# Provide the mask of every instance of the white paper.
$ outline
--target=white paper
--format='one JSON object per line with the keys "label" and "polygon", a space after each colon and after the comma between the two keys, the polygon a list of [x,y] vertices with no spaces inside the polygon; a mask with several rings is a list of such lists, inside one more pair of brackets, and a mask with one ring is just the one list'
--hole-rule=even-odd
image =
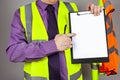
{"label": "white paper", "polygon": [[104,12],[101,12],[100,16],[94,16],[90,11],[86,11],[84,12],[77,12],[81,15],[77,15],[77,13],[71,13],[70,12],[71,28],[71,33],[76,33],[76,36],[72,38],[73,46],[73,59],[78,59],[93,58],[97,58],[108,57],[107,44],[106,36],[105,21],[104,16]]}

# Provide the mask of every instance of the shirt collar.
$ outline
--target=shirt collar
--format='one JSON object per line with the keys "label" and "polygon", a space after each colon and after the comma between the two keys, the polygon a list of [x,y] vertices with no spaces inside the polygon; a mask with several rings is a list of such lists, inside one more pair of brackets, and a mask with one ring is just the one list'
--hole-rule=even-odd
{"label": "shirt collar", "polygon": [[[45,3],[40,0],[37,0],[37,6],[43,10],[45,10],[48,5],[48,4]],[[53,8],[54,6],[56,12],[58,9],[58,5],[59,1],[57,1],[54,5],[53,3]]]}

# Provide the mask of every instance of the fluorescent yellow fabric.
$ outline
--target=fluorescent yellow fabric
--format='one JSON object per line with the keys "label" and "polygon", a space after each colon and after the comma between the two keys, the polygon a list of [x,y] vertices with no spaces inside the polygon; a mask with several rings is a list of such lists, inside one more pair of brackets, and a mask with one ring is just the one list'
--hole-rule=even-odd
{"label": "fluorescent yellow fabric", "polygon": [[[32,22],[33,20],[32,24],[33,22],[32,27],[33,25],[32,30],[32,40],[48,40],[48,35],[43,21],[41,16],[40,15],[35,2],[32,4],[32,11],[35,11],[31,13],[34,15],[35,15],[37,16],[33,16],[33,19]],[[38,27],[38,25],[39,25],[39,26]],[[37,28],[36,29],[36,27],[37,27]],[[41,32],[41,30],[42,30],[42,31]]]}
{"label": "fluorescent yellow fabric", "polygon": [[[25,7],[23,5],[20,9],[20,18],[22,22],[23,27],[24,25],[25,32],[28,32],[27,31],[26,28],[26,22],[25,11]],[[26,37],[27,35],[27,33],[26,33]]]}
{"label": "fluorescent yellow fabric", "polygon": [[[33,16],[32,27],[32,40],[46,40],[47,41],[48,40],[48,36],[46,32],[46,30],[44,26],[44,24],[42,20],[41,16],[40,16],[36,6],[36,4],[34,1],[32,4],[32,11],[35,11],[31,13],[34,15],[35,15],[37,16]],[[32,76],[39,76],[46,77],[48,79],[49,78],[48,69],[48,58],[46,57],[42,59],[41,60],[29,63],[26,62],[24,67],[24,71],[28,73]],[[23,5],[20,9],[21,15],[21,20],[23,24],[24,28],[27,34],[26,25],[25,12],[25,8]],[[39,26],[37,25],[41,25],[42,26]],[[35,27],[37,26],[37,28]],[[41,30],[43,31],[40,31]]]}
{"label": "fluorescent yellow fabric", "polygon": [[103,3],[103,2],[104,1],[100,0],[99,1],[98,5],[102,7],[104,6]]}
{"label": "fluorescent yellow fabric", "polygon": [[[32,2],[32,13],[34,16],[33,15],[32,26],[32,40],[43,40],[47,41],[48,39],[47,30],[46,32],[45,26],[39,13],[36,5],[36,2]],[[48,58],[46,57],[40,60],[28,63],[26,62],[24,67],[24,71],[34,77],[34,76],[38,76],[47,78],[47,80],[49,80],[49,74],[48,70],[49,72],[48,68],[49,70],[48,63]],[[69,33],[69,25],[68,12],[69,14],[68,10],[65,5],[61,0],[60,2],[58,12],[58,25],[59,33],[62,34],[64,33],[64,28],[67,23],[67,26],[66,33]],[[66,63],[66,64],[68,71],[68,80],[70,80],[70,76],[79,71],[80,71],[81,67],[81,65],[79,64],[72,64],[71,61],[71,56],[70,49],[69,49],[65,51]],[[20,14],[22,23],[27,34],[27,32],[26,27],[25,11],[25,7],[23,5],[20,9]],[[71,5],[75,11],[79,11],[78,10],[75,4],[73,3],[71,3]],[[77,80],[82,80],[82,74],[79,79]],[[27,35],[26,33],[26,37]]]}
{"label": "fluorescent yellow fabric", "polygon": [[99,80],[99,75],[98,68],[98,64],[97,63],[93,63],[91,64],[92,74],[92,80]]}

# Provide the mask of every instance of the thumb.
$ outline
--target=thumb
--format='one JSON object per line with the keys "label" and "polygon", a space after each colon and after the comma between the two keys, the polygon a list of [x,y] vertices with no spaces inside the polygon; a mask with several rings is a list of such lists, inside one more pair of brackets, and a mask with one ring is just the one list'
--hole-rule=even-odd
{"label": "thumb", "polygon": [[66,35],[69,37],[72,37],[76,35],[75,33],[71,33]]}

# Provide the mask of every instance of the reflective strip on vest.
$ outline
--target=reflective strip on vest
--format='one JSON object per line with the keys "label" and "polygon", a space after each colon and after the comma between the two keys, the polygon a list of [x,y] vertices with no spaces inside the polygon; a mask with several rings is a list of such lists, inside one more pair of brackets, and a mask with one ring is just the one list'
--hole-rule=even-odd
{"label": "reflective strip on vest", "polygon": [[103,4],[105,4],[104,7],[105,8],[107,8],[111,3],[109,0],[105,3]]}
{"label": "reflective strip on vest", "polygon": [[106,21],[110,26],[108,30],[107,28],[107,35],[111,33],[112,31],[113,33],[113,25],[108,16],[106,14],[106,18],[105,16],[106,20]]}
{"label": "reflective strip on vest", "polygon": [[66,2],[64,2],[69,11],[70,12],[74,12],[73,8],[71,7],[70,3]]}
{"label": "reflective strip on vest", "polygon": [[120,55],[118,53],[118,49],[114,49],[116,48],[113,46],[108,50],[109,54],[113,53],[114,51],[118,54],[116,55]]}
{"label": "reflective strip on vest", "polygon": [[70,80],[75,80],[79,79],[79,78],[82,74],[82,70],[80,68],[80,71],[79,71],[74,74],[70,76]]}
{"label": "reflective strip on vest", "polygon": [[91,67],[92,69],[97,70],[98,70],[98,65],[96,65],[92,64]]}
{"label": "reflective strip on vest", "polygon": [[119,56],[118,49],[115,48],[115,51],[118,56]]}
{"label": "reflective strip on vest", "polygon": [[32,30],[32,22],[31,24],[32,20],[32,16],[31,18],[32,15],[31,4],[29,4],[25,7],[25,11],[26,15],[25,13],[26,17],[26,25],[27,33],[27,37],[28,41],[27,39],[28,43],[32,41],[31,39],[32,35],[31,37],[32,33],[31,34]]}
{"label": "reflective strip on vest", "polygon": [[34,77],[36,76],[32,77],[29,75],[31,74],[29,74],[25,72],[24,71],[24,76],[26,80],[47,80],[47,78],[41,77]]}
{"label": "reflective strip on vest", "polygon": [[46,40],[34,40],[31,42],[39,43],[46,42]]}
{"label": "reflective strip on vest", "polygon": [[[47,80],[47,78],[41,77],[37,77],[33,76],[35,77],[30,76],[30,74],[29,74],[25,72],[24,71],[24,76],[26,80]],[[70,80],[75,80],[79,79],[79,78],[82,74],[82,70],[80,68],[80,71],[79,71],[74,74],[70,76]]]}
{"label": "reflective strip on vest", "polygon": [[[42,77],[35,77],[35,76],[33,77],[29,76],[31,75],[29,74],[25,72],[24,71],[24,76],[26,80],[48,80],[46,78]],[[81,76],[82,72],[82,70],[81,70],[76,73],[70,76],[70,80],[76,80]]]}

